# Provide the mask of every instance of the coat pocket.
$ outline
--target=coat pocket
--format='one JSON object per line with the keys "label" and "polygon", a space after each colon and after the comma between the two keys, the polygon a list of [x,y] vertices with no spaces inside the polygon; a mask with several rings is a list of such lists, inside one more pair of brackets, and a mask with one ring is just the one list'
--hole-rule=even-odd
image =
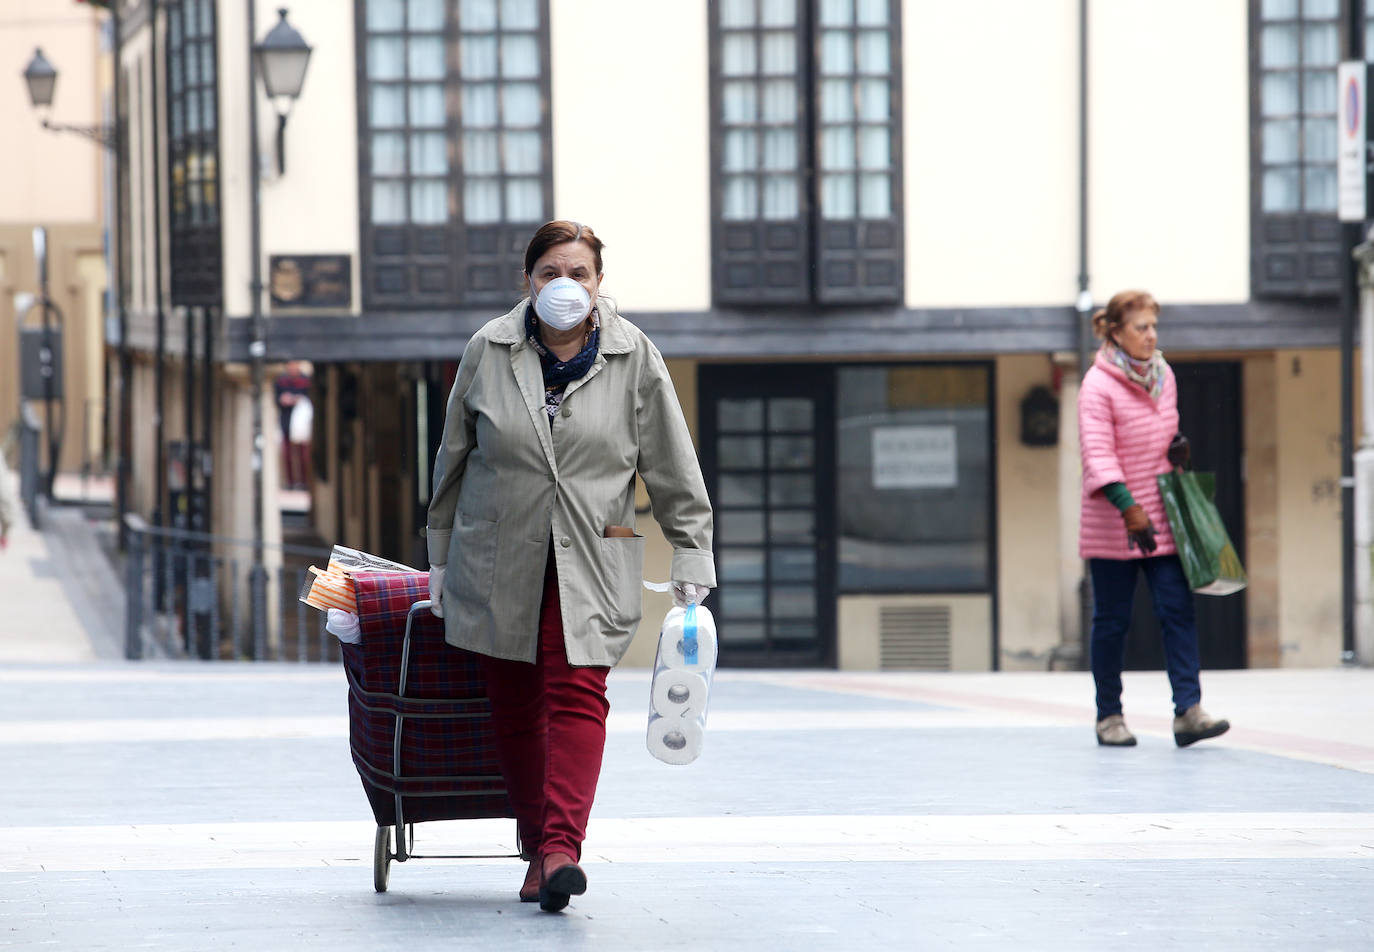
{"label": "coat pocket", "polygon": [[600,539],[602,571],[611,602],[608,607],[611,620],[618,625],[626,628],[636,626],[642,614],[641,584],[645,552],[645,540],[643,536],[636,535],[632,537],[604,537]]}
{"label": "coat pocket", "polygon": [[450,577],[453,593],[461,600],[489,601],[491,595],[495,569],[499,528],[498,523],[482,520],[472,520],[455,526],[450,547]]}

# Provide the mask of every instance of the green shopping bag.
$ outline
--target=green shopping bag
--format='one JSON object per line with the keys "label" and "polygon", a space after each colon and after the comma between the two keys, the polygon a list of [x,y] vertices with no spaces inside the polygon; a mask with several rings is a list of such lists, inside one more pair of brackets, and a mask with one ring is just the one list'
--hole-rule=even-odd
{"label": "green shopping bag", "polygon": [[1156,476],[1169,524],[1188,583],[1194,593],[1204,595],[1228,595],[1244,589],[1248,580],[1240,559],[1227,533],[1213,500],[1215,495],[1215,475],[1210,473],[1178,470]]}

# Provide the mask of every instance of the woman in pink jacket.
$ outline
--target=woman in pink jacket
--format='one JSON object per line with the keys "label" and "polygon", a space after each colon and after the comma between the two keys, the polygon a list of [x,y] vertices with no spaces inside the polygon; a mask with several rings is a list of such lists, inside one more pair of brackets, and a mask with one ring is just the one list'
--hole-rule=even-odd
{"label": "woman in pink jacket", "polygon": [[1145,291],[1122,291],[1093,316],[1094,333],[1104,342],[1084,379],[1078,404],[1083,477],[1079,554],[1089,562],[1094,598],[1090,661],[1096,686],[1097,742],[1105,746],[1134,746],[1137,740],[1124,723],[1121,700],[1126,635],[1130,625],[1137,575],[1144,570],[1160,625],[1175,714],[1172,731],[1179,747],[1226,732],[1229,722],[1210,717],[1200,706],[1200,661],[1192,598],[1163,508],[1156,476],[1188,461],[1188,442],[1178,431],[1177,391],[1173,372],[1157,348],[1158,302]]}

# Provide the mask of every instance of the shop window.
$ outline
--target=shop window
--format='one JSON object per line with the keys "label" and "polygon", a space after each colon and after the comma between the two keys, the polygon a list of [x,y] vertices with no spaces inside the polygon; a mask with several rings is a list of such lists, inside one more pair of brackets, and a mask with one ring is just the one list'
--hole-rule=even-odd
{"label": "shop window", "polygon": [[838,583],[841,593],[988,591],[992,585],[992,526],[991,369],[983,364],[846,367],[836,370]]}

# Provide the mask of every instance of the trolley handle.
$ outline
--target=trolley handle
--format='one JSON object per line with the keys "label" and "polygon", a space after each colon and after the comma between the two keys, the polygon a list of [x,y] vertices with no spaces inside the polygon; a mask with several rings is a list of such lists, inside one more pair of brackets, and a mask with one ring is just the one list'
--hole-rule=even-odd
{"label": "trolley handle", "polygon": [[403,697],[405,692],[411,643],[411,632],[413,619],[417,611],[429,610],[432,604],[431,600],[425,599],[413,603],[408,610],[402,649],[401,663],[398,690],[398,695]]}
{"label": "trolley handle", "polygon": [[[428,598],[414,602],[408,609],[402,651],[398,690],[398,697],[404,697],[410,656],[412,623],[416,612],[430,609],[432,602]],[[409,849],[401,832],[405,827],[402,799],[398,786],[395,798],[397,841],[397,858],[404,862],[408,857]],[[393,773],[398,781],[401,777],[401,745],[404,716],[398,711],[395,718],[395,726],[393,734]]]}

